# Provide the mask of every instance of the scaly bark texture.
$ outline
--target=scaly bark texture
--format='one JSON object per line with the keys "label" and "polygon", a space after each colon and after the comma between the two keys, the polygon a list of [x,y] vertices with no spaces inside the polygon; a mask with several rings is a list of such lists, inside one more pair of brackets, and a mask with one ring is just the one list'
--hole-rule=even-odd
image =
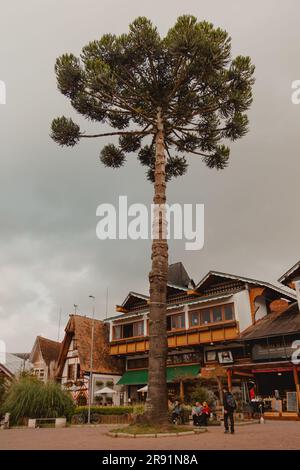
{"label": "scaly bark texture", "polygon": [[166,220],[164,208],[166,201],[166,189],[165,166],[166,164],[164,142],[164,133],[163,122],[160,108],[157,115],[157,130],[155,145],[156,149],[155,158],[155,172],[154,195],[153,201],[155,206],[154,227],[154,236],[152,244],[152,269],[149,275],[150,289],[149,342],[150,340],[149,355],[149,371],[147,412],[149,419],[152,423],[162,423],[167,422],[168,418],[166,372],[167,346],[166,311],[166,300],[168,265],[168,246],[166,236]]}

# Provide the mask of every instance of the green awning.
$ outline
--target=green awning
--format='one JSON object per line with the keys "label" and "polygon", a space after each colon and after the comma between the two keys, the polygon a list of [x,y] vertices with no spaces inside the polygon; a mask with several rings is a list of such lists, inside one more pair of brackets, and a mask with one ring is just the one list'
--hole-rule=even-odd
{"label": "green awning", "polygon": [[125,372],[121,379],[118,381],[117,385],[142,385],[147,384],[148,380],[148,370],[130,370]]}
{"label": "green awning", "polygon": [[[200,364],[192,364],[194,365],[176,366],[167,367],[167,382],[169,383],[177,380],[193,378],[197,376],[201,367]],[[125,372],[121,379],[118,381],[117,385],[143,385],[148,383],[148,370],[130,370]]]}

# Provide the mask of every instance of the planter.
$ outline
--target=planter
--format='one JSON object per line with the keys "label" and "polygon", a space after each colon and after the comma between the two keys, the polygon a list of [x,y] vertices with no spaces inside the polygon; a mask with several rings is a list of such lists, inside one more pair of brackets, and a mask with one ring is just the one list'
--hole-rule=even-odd
{"label": "planter", "polygon": [[36,419],[28,419],[28,428],[35,428],[36,426]]}
{"label": "planter", "polygon": [[66,418],[56,418],[55,421],[55,428],[61,428],[66,427]]}

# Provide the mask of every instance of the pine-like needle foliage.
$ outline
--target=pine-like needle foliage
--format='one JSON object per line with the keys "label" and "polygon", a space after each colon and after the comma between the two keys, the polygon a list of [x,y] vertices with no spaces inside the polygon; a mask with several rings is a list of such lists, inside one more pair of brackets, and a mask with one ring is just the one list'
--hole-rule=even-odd
{"label": "pine-like needle foliage", "polygon": [[79,59],[72,54],[65,54],[57,59],[55,69],[59,91],[69,98],[75,110],[89,120],[99,123],[107,123],[116,131],[89,135],[81,131],[79,126],[64,116],[53,120],[51,137],[60,145],[73,146],[82,138],[108,136],[118,136],[119,140],[102,148],[99,159],[107,166],[115,168],[123,165],[129,152],[137,152],[140,163],[146,166],[148,178],[153,182],[154,174],[154,138],[157,132],[156,121],[157,109],[161,107],[164,126],[165,144],[167,159],[166,180],[185,174],[187,168],[186,155],[191,154],[200,156],[209,168],[223,169],[228,164],[229,148],[223,141],[233,141],[245,135],[248,127],[247,111],[252,101],[252,91],[254,67],[249,57],[239,56],[231,60],[231,39],[226,32],[205,21],[198,22],[194,16],[185,15],[180,17],[164,38],[160,37],[157,30],[147,18],[139,17],[129,27],[129,33],[118,36],[107,34],[85,46]]}

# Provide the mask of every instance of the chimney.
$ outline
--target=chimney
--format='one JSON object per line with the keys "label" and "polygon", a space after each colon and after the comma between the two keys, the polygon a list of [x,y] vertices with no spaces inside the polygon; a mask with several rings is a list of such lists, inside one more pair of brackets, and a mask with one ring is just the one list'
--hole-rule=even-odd
{"label": "chimney", "polygon": [[288,301],[284,299],[277,299],[271,302],[269,308],[271,312],[276,312],[278,313],[286,309],[289,305]]}

